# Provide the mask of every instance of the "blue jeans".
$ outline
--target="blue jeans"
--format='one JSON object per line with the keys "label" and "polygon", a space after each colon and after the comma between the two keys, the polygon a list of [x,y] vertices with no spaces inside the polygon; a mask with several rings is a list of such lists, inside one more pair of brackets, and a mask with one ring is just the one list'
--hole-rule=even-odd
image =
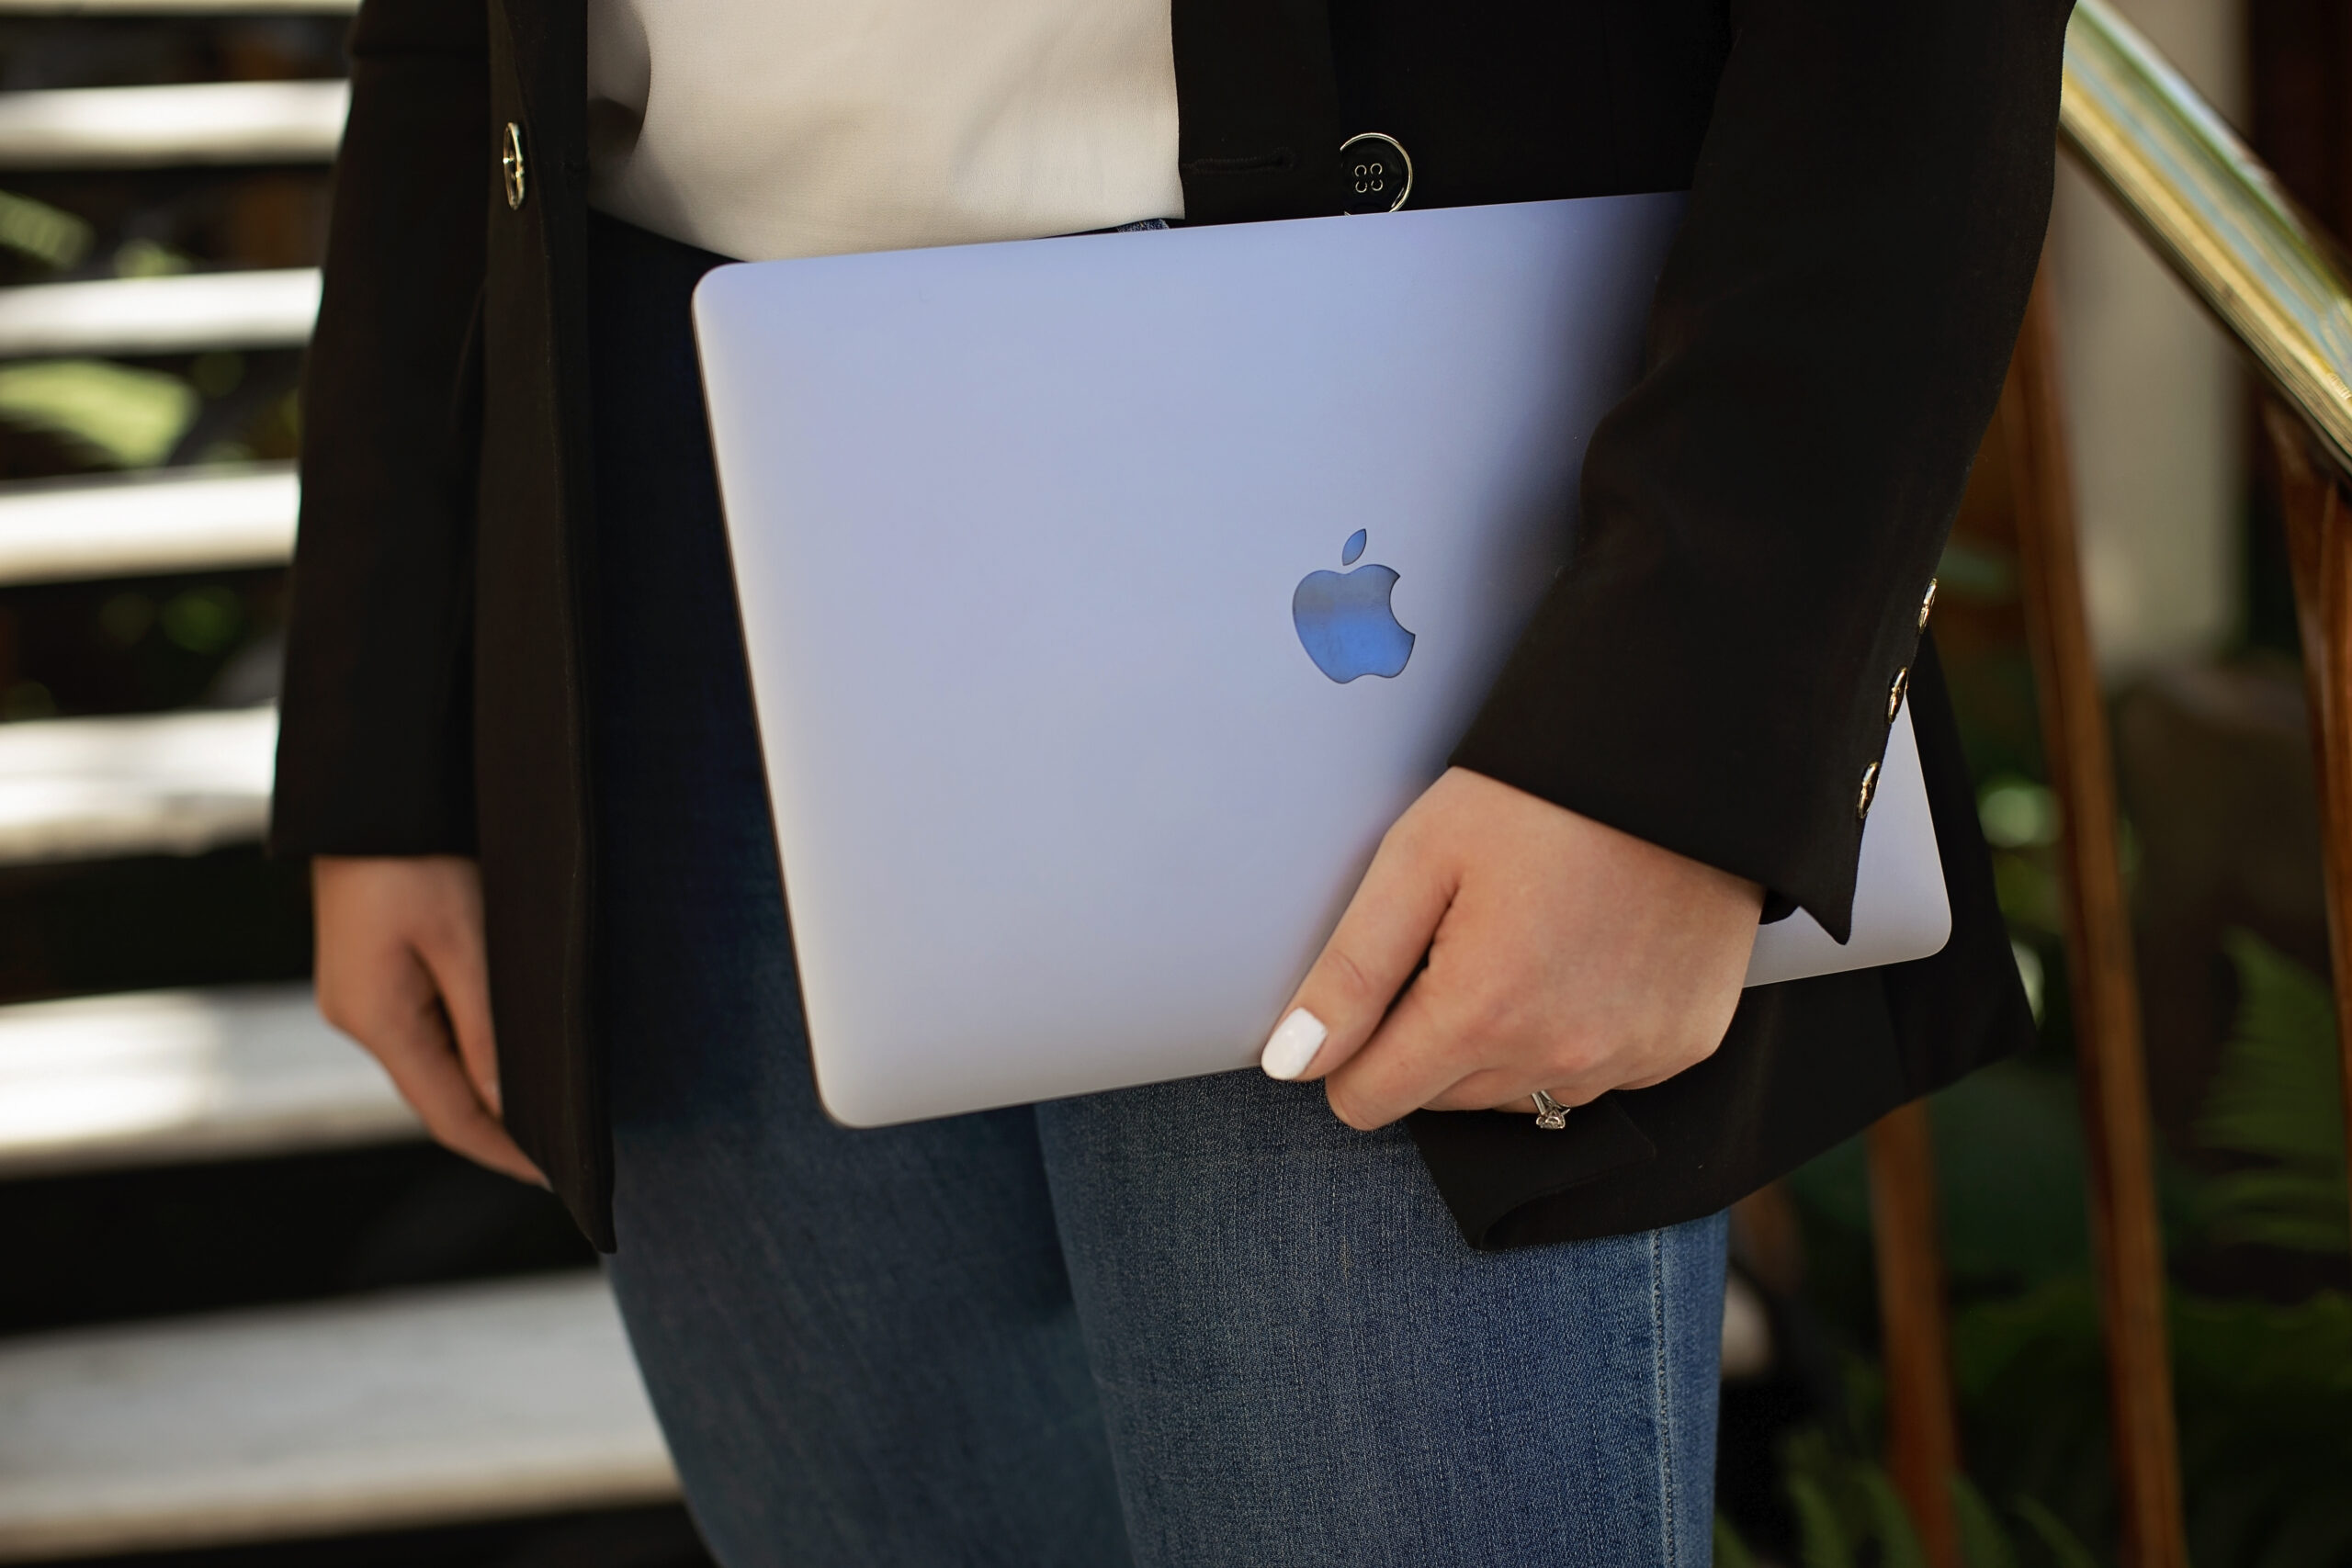
{"label": "blue jeans", "polygon": [[1694,1565],[1709,1561],[1724,1231],[1721,1218],[1607,1240],[1481,1254],[1463,1243],[1404,1132],[1353,1133],[1329,1116],[1317,1089],[1241,1073],[875,1132],[835,1126],[816,1104],[684,309],[693,280],[716,259],[601,219],[591,225],[600,590],[595,693],[601,992],[611,1039],[619,1248],[611,1277],[696,1519],[726,1565]]}

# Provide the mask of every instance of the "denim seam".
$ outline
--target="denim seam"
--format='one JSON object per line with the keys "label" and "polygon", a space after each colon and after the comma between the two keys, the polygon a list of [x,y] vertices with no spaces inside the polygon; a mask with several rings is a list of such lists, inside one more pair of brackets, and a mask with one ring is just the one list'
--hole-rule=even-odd
{"label": "denim seam", "polygon": [[1648,1233],[1651,1269],[1651,1302],[1659,1488],[1665,1559],[1668,1568],[1679,1568],[1680,1560],[1676,1525],[1673,1439],[1673,1426],[1668,1406],[1670,1382],[1663,1268],[1663,1229],[1653,1229]]}

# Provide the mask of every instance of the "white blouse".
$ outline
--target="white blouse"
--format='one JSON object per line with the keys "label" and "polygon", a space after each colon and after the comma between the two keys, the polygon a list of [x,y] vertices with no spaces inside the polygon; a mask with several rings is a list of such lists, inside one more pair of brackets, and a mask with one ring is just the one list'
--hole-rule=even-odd
{"label": "white blouse", "polygon": [[656,232],[736,258],[752,260],[1045,236],[1183,215],[1177,164],[1178,109],[1168,0],[587,0],[591,206]]}

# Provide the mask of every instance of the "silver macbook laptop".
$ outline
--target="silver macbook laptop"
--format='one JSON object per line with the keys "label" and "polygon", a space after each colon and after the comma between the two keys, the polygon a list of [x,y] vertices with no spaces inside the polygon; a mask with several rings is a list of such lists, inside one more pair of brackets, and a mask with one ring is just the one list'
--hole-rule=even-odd
{"label": "silver macbook laptop", "polygon": [[[1636,376],[1645,317],[1682,202],[1666,194],[1151,231],[723,266],[696,293],[695,324],[818,1081],[826,1107],[845,1123],[880,1124],[1249,1066],[1394,818],[1436,776],[1567,552],[1585,440]],[[1841,948],[1803,914],[1758,929],[1750,984],[1925,956],[1944,943],[1950,918],[1907,714],[1896,728],[1864,844],[1853,942]]]}

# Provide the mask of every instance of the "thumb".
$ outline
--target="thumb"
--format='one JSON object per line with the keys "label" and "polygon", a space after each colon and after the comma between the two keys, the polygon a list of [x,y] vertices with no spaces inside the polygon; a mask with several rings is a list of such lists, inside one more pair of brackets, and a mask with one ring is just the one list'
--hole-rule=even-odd
{"label": "thumb", "polygon": [[1417,832],[1391,830],[1381,846],[1343,915],[1261,1052],[1261,1068],[1282,1081],[1322,1077],[1344,1064],[1367,1042],[1424,958],[1454,892],[1453,876]]}

